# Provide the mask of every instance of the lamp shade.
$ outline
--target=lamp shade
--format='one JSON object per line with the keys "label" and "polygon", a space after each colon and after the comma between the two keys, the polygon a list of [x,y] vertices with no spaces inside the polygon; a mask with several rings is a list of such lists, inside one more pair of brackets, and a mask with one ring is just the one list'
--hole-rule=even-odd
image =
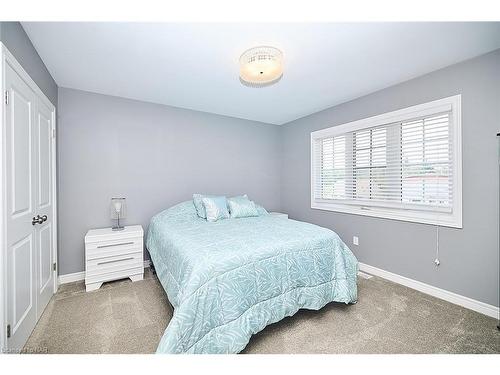
{"label": "lamp shade", "polygon": [[111,200],[110,215],[111,219],[121,219],[126,218],[126,202],[125,198],[112,198]]}

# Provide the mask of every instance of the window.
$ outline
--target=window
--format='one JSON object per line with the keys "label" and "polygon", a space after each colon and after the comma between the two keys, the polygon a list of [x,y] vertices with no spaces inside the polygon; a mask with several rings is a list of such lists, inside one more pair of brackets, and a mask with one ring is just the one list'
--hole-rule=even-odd
{"label": "window", "polygon": [[461,197],[461,99],[459,95],[354,122],[325,129],[311,133],[312,166],[311,171],[311,207],[319,209],[454,227],[462,228]]}

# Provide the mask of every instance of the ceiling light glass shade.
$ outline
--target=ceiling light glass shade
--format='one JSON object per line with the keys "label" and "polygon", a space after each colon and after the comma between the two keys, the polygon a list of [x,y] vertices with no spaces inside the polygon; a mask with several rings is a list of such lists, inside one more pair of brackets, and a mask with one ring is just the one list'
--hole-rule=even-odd
{"label": "ceiling light glass shade", "polygon": [[260,46],[249,49],[242,54],[240,58],[240,80],[242,84],[251,87],[263,87],[271,85],[278,82],[283,77],[283,53],[277,48],[266,46]]}

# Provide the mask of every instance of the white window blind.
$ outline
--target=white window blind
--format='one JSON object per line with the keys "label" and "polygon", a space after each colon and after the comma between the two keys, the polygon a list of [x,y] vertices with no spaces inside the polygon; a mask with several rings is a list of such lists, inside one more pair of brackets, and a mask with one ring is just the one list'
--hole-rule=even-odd
{"label": "white window blind", "polygon": [[461,145],[456,143],[462,138],[454,132],[460,131],[460,118],[457,114],[456,96],[452,103],[443,105],[442,100],[394,112],[358,122],[324,130],[312,134],[312,207],[337,211],[369,215],[454,226],[461,226],[461,185],[461,177],[457,175],[461,170],[461,163],[457,159]]}

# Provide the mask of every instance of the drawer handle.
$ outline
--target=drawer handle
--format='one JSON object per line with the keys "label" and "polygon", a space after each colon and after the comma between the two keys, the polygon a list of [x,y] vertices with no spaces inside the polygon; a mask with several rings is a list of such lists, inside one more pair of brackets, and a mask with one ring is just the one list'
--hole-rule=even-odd
{"label": "drawer handle", "polygon": [[112,244],[106,245],[102,245],[96,247],[98,248],[103,248],[119,246],[126,245],[130,245],[135,243],[133,242],[128,242],[124,243]]}
{"label": "drawer handle", "polygon": [[129,257],[127,258],[115,260],[106,261],[97,263],[97,265],[101,265],[106,264],[118,262],[130,260],[134,259],[134,257]]}
{"label": "drawer handle", "polygon": [[117,256],[123,256],[133,254],[141,253],[141,251],[139,250],[134,250],[136,251],[132,251],[120,254],[114,254],[103,256],[99,256],[92,258],[88,258],[88,260],[104,259],[109,258],[113,258]]}

